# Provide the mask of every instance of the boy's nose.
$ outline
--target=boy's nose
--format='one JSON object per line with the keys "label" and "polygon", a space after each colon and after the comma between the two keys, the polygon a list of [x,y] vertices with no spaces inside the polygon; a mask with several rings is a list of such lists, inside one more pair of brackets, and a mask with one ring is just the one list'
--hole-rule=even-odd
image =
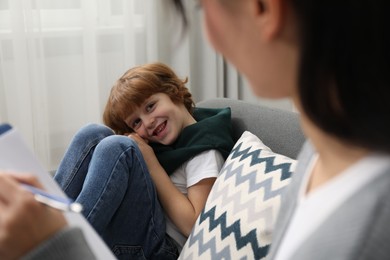
{"label": "boy's nose", "polygon": [[150,129],[154,128],[155,124],[155,121],[154,117],[149,117],[151,118],[147,118],[146,124],[146,128]]}

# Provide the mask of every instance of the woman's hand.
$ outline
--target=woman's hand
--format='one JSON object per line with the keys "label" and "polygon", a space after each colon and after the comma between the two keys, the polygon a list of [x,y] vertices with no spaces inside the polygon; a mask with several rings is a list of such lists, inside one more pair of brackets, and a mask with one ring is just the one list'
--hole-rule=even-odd
{"label": "woman's hand", "polygon": [[20,183],[24,183],[41,188],[42,187],[36,178],[31,175],[15,175],[0,171],[0,259],[18,259],[63,228],[67,225],[65,218],[61,212],[46,206],[36,201],[33,194],[21,187]]}

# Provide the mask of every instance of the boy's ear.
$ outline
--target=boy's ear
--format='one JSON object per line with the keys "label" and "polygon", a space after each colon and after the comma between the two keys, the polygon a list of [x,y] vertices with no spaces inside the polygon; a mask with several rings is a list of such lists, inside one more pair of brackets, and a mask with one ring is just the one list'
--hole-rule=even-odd
{"label": "boy's ear", "polygon": [[259,28],[259,32],[261,32],[262,38],[265,40],[272,40],[282,31],[284,23],[284,17],[286,14],[286,0],[251,0],[253,5],[253,10],[255,10],[256,23]]}

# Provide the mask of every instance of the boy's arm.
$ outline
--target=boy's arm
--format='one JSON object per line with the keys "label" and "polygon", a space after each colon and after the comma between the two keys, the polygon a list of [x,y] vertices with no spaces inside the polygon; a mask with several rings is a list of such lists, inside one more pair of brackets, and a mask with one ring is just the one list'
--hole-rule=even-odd
{"label": "boy's arm", "polygon": [[188,189],[188,197],[181,193],[171,181],[168,175],[158,161],[152,149],[143,139],[136,135],[130,135],[137,143],[142,153],[152,178],[155,184],[159,198],[164,210],[171,220],[179,229],[184,235],[188,237],[196,221],[206,202],[209,193],[216,179],[217,178],[207,178],[202,180]]}

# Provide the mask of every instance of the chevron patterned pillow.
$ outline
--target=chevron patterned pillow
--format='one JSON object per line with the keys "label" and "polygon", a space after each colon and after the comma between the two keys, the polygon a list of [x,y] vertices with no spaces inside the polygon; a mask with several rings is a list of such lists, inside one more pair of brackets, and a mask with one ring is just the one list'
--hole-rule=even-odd
{"label": "chevron patterned pillow", "polygon": [[281,193],[289,182],[292,172],[295,168],[295,160],[273,152],[254,135],[246,130],[235,145],[225,163],[210,193],[204,209],[201,213],[178,259],[265,259],[271,242],[273,229],[280,205]]}

